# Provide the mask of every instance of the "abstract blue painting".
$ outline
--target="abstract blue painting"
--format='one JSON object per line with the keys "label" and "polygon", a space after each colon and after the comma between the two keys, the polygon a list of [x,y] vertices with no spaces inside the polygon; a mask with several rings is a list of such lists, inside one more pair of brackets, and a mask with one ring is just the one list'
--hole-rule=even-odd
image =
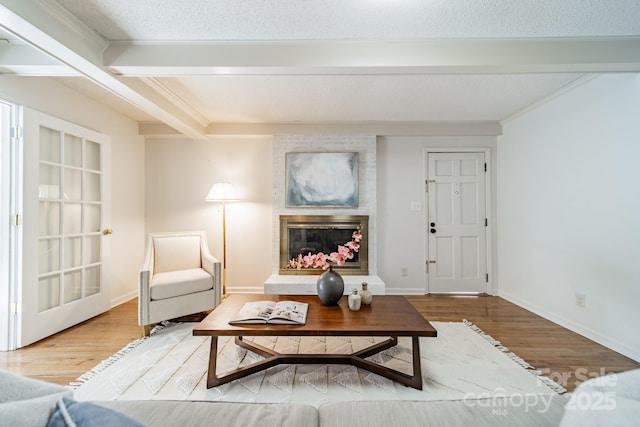
{"label": "abstract blue painting", "polygon": [[359,200],[358,193],[358,152],[348,152],[324,153],[318,152],[291,152],[286,154],[286,207],[358,207]]}

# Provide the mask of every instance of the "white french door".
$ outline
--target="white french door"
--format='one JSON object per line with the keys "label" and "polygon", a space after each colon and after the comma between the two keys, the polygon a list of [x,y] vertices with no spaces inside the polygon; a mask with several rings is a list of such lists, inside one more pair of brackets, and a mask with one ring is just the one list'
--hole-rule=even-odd
{"label": "white french door", "polygon": [[110,230],[105,228],[109,223],[109,175],[110,141],[109,137],[65,121],[26,108],[24,114],[23,237],[22,276],[18,316],[18,347],[24,346],[62,330],[108,310],[110,302],[109,287],[105,279],[105,272]]}
{"label": "white french door", "polygon": [[479,152],[427,153],[428,214],[427,223],[428,261],[428,293],[486,293],[488,285],[487,266],[486,178],[485,161],[485,153]]}
{"label": "white french door", "polygon": [[16,343],[15,289],[14,285],[19,278],[17,268],[20,236],[18,228],[15,223],[15,215],[19,202],[18,179],[21,157],[18,141],[18,125],[20,121],[20,111],[17,106],[0,100],[0,351],[15,349]]}

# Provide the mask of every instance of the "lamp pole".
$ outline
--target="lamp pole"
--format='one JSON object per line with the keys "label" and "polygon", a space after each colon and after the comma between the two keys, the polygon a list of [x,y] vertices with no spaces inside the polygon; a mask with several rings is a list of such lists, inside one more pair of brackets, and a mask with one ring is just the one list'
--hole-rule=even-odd
{"label": "lamp pole", "polygon": [[222,202],[222,227],[223,249],[223,259],[222,284],[221,295],[222,299],[226,298],[226,286],[227,282],[226,277],[227,258],[226,241],[226,202],[237,201],[233,187],[230,183],[215,183],[211,188],[205,200],[207,201]]}
{"label": "lamp pole", "polygon": [[227,259],[226,248],[226,201],[222,199],[222,223],[223,245],[223,266],[222,289],[222,299],[226,298],[226,264]]}

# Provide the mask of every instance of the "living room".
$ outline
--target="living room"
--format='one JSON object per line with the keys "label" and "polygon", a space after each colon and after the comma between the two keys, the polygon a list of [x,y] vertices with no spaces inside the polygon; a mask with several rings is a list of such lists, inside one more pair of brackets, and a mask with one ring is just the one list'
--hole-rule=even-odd
{"label": "living room", "polygon": [[[632,162],[639,157],[640,67],[636,50],[640,33],[637,4],[631,2],[616,9],[610,29],[605,23],[591,31],[579,17],[563,16],[568,29],[560,37],[624,38],[630,49],[620,49],[622,59],[585,64],[556,64],[565,76],[545,96],[493,120],[483,120],[477,115],[454,124],[445,117],[422,122],[370,122],[365,118],[352,123],[319,120],[315,123],[254,123],[248,118],[229,125],[223,121],[202,139],[137,119],[124,104],[119,110],[111,101],[101,102],[95,89],[79,90],[78,77],[7,73],[0,75],[0,98],[108,135],[111,140],[111,205],[108,268],[103,271],[110,286],[109,305],[115,307],[137,296],[136,277],[143,260],[146,233],[163,231],[206,230],[211,252],[222,257],[221,207],[203,200],[214,182],[232,182],[241,200],[227,206],[227,293],[258,292],[273,270],[274,173],[273,160],[273,135],[374,136],[376,153],[377,273],[385,283],[388,295],[425,295],[429,281],[425,271],[425,153],[434,150],[488,151],[489,177],[489,294],[497,295],[639,362],[640,339],[634,321],[640,294],[640,269],[635,261],[640,255],[638,217],[640,210],[639,170]],[[543,65],[529,69],[520,64],[524,71],[510,73],[509,78],[522,85],[545,85]],[[536,37],[535,31],[515,34],[503,29],[503,37]],[[584,296],[583,306],[576,305],[576,294]],[[448,76],[454,87],[465,81]],[[413,201],[421,202],[421,210],[411,210]],[[21,7],[2,1],[3,8]],[[72,7],[74,2],[58,2]]]}

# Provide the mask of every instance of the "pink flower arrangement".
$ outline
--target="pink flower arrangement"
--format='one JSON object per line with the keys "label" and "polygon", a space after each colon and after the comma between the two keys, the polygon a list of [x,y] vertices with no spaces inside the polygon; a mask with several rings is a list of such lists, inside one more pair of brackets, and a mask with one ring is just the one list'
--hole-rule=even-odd
{"label": "pink flower arrangement", "polygon": [[362,235],[358,229],[352,233],[352,240],[342,245],[338,245],[338,250],[329,254],[324,254],[322,251],[315,254],[309,253],[304,256],[300,254],[295,258],[290,260],[288,264],[288,268],[294,268],[299,270],[303,268],[319,268],[326,270],[333,263],[338,266],[343,266],[347,260],[354,258],[354,253],[358,253],[360,246],[360,240],[362,239]]}

